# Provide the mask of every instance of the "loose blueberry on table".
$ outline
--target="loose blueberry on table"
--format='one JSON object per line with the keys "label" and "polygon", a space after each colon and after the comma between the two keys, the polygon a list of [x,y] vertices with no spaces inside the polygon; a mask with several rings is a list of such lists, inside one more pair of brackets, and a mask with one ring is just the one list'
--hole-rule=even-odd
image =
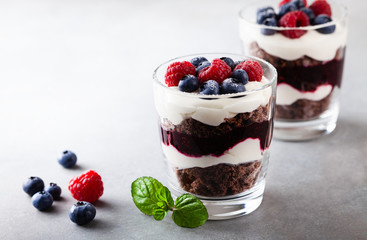
{"label": "loose blueberry on table", "polygon": [[58,161],[62,166],[66,168],[70,168],[74,166],[75,166],[76,162],[77,162],[77,158],[76,154],[71,151],[67,150],[65,151],[64,151],[62,155],[58,160]]}
{"label": "loose blueberry on table", "polygon": [[47,209],[51,207],[53,202],[53,198],[51,194],[45,191],[41,191],[36,193],[32,196],[32,203],[34,207],[41,211],[47,210]]}
{"label": "loose blueberry on table", "polygon": [[32,196],[36,193],[43,190],[44,188],[44,183],[42,179],[38,177],[32,176],[31,175],[23,184],[23,189],[28,195]]}
{"label": "loose blueberry on table", "polygon": [[74,204],[71,208],[69,212],[69,217],[71,221],[79,225],[84,225],[92,221],[95,217],[96,213],[96,209],[91,203],[82,201],[78,201],[78,202]]}
{"label": "loose blueberry on table", "polygon": [[51,194],[54,200],[56,200],[60,199],[60,196],[62,191],[60,187],[61,186],[59,186],[55,183],[50,183],[48,187],[44,190],[47,192]]}

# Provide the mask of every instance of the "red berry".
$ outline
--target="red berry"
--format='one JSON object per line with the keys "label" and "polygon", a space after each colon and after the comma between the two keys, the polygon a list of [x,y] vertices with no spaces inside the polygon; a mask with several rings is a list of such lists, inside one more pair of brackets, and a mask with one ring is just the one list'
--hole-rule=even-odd
{"label": "red berry", "polygon": [[[283,5],[293,0],[282,0],[279,4],[278,6],[279,8]],[[305,6],[307,6],[307,0],[303,0]]]}
{"label": "red berry", "polygon": [[175,62],[169,65],[167,69],[167,71],[165,75],[165,82],[168,86],[169,87],[174,86],[178,86],[179,81],[185,76],[190,74],[194,76],[196,72],[194,64],[193,66],[189,61],[184,61],[182,62]]}
{"label": "red berry", "polygon": [[257,62],[248,60],[249,61],[242,62],[237,65],[234,70],[242,69],[245,70],[249,77],[249,81],[256,81],[260,82],[262,80],[263,72],[261,65]]}
{"label": "red berry", "polygon": [[223,61],[220,59],[214,59],[211,64],[211,65],[201,70],[198,75],[200,83],[201,84],[206,81],[210,80],[214,80],[221,84],[226,78],[230,77],[232,72],[230,67]]}
{"label": "red berry", "polygon": [[331,7],[330,6],[326,0],[316,0],[316,1],[312,3],[309,7],[314,13],[316,17],[317,16],[321,14],[325,14],[331,17],[332,15]]}
{"label": "red berry", "polygon": [[92,203],[96,201],[102,196],[104,188],[103,187],[103,183],[100,175],[96,172],[92,170],[90,170],[79,176],[75,177],[70,180],[68,188],[71,193],[72,197],[79,201],[84,201]]}
{"label": "red berry", "polygon": [[[284,27],[290,27],[294,28],[295,27],[299,27],[308,26],[309,24],[309,19],[307,15],[303,12],[298,10],[298,11],[289,12],[282,17],[279,21],[279,26]],[[299,38],[307,32],[306,30],[282,30],[284,31],[279,31],[286,37],[294,39],[295,38]]]}

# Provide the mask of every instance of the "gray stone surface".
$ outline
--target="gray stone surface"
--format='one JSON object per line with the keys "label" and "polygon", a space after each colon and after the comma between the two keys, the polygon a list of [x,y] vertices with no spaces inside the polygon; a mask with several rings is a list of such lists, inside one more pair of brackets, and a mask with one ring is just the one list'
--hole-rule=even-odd
{"label": "gray stone surface", "polygon": [[[159,223],[140,213],[130,198],[130,183],[139,176],[150,175],[163,181],[164,175],[153,103],[151,76],[155,67],[172,57],[201,52],[242,52],[237,30],[237,11],[247,2],[236,0],[171,1],[167,0],[148,1],[44,0],[0,1],[0,100],[0,192],[0,239],[367,239],[367,123],[366,38],[366,2],[354,0],[347,2],[350,15],[350,30],[342,94],[340,118],[336,131],[331,135],[312,141],[300,143],[273,141],[264,201],[258,210],[247,216],[227,221],[210,221],[198,229],[185,229],[176,226],[169,217]],[[105,185],[105,193],[97,205],[97,217],[92,223],[84,227],[77,226],[68,219],[68,210],[74,202],[67,190],[68,180],[89,168],[100,172]],[[31,175],[39,176],[47,182],[56,182],[63,188],[62,200],[55,203],[49,212],[40,212],[33,208],[29,198],[21,189],[22,182]],[[66,171],[55,160],[65,148],[75,151],[79,157],[78,168]]]}

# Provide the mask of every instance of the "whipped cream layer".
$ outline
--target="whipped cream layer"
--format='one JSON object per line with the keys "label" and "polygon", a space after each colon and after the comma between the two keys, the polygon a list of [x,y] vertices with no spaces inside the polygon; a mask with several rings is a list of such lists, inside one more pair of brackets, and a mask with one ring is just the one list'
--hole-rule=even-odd
{"label": "whipped cream layer", "polygon": [[249,82],[245,85],[246,91],[249,91],[247,95],[242,97],[231,98],[229,97],[223,98],[224,95],[218,95],[218,99],[203,99],[206,95],[200,95],[197,93],[184,93],[179,91],[177,87],[169,87],[172,89],[167,89],[157,85],[154,86],[156,91],[155,98],[155,105],[158,113],[161,118],[166,118],[175,125],[179,124],[184,120],[188,118],[192,118],[205,124],[212,126],[219,126],[227,118],[231,118],[240,113],[250,112],[256,109],[260,106],[264,106],[269,103],[269,101],[271,94],[271,85],[261,90],[257,90],[270,82],[264,76],[261,82]]}
{"label": "whipped cream layer", "polygon": [[276,103],[279,105],[290,105],[298,100],[303,99],[317,101],[321,100],[326,97],[330,94],[333,88],[333,86],[329,84],[326,84],[318,86],[316,90],[312,91],[301,91],[293,87],[286,83],[281,83],[277,85],[277,98]]}
{"label": "whipped cream layer", "polygon": [[343,25],[337,22],[335,24],[337,29],[331,34],[322,34],[314,30],[308,30],[302,37],[295,39],[287,38],[278,32],[273,35],[263,35],[258,27],[254,27],[253,23],[249,23],[242,19],[240,19],[240,36],[243,42],[245,52],[249,53],[251,44],[254,40],[259,46],[262,49],[271,55],[290,61],[298,59],[307,56],[320,61],[325,61],[332,60],[335,56],[338,49],[346,46],[347,38],[347,28]]}
{"label": "whipped cream layer", "polygon": [[223,155],[219,156],[219,157],[208,155],[200,157],[193,157],[187,156],[178,151],[174,146],[170,145],[168,146],[162,143],[162,148],[165,156],[168,162],[179,169],[191,168],[195,167],[199,167],[203,168],[219,164],[230,164],[235,165],[262,159],[263,155],[260,145],[260,140],[249,138],[237,144],[233,147],[224,152]]}

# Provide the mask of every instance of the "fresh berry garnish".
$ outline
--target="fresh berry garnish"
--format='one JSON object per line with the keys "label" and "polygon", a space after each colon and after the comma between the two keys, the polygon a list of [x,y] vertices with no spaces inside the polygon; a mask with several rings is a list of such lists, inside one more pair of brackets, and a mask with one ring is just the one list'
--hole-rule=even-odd
{"label": "fresh berry garnish", "polygon": [[296,6],[298,10],[305,7],[306,5],[306,3],[302,0],[292,0],[291,3],[292,3]]}
{"label": "fresh berry garnish", "polygon": [[200,88],[200,93],[198,94],[207,95],[215,95],[220,93],[220,88],[218,82],[217,82],[213,80],[209,80],[205,82],[204,82]]}
{"label": "fresh berry garnish", "polygon": [[204,57],[196,57],[190,60],[191,64],[195,66],[197,68],[202,62],[207,61],[209,61]]}
{"label": "fresh berry garnish", "polygon": [[55,183],[50,183],[48,187],[44,190],[47,192],[51,194],[54,200],[56,200],[60,199],[60,196],[62,191],[60,187]]}
{"label": "fresh berry garnish", "polygon": [[312,24],[315,18],[315,15],[313,11],[309,8],[302,8],[299,10],[303,12],[308,16],[310,24]]}
{"label": "fresh berry garnish", "polygon": [[316,0],[316,1],[312,3],[309,7],[314,13],[316,17],[317,16],[321,14],[325,14],[329,16],[330,18],[332,15],[332,11],[330,6],[326,0]]}
{"label": "fresh berry garnish", "polygon": [[233,72],[231,76],[231,78],[234,78],[241,83],[245,85],[249,81],[249,77],[246,71],[242,69],[238,69],[234,71]]}
{"label": "fresh berry garnish", "polygon": [[279,16],[280,18],[287,14],[287,13],[292,12],[297,10],[297,9],[296,5],[291,2],[290,2],[288,3],[287,3],[281,6],[279,10]]}
{"label": "fresh berry garnish", "polygon": [[[263,21],[263,25],[275,27],[277,26],[277,20],[274,18],[268,18]],[[272,35],[276,33],[276,30],[274,29],[265,28],[261,28],[261,33],[264,35]]]}
{"label": "fresh berry garnish", "polygon": [[247,73],[249,77],[249,81],[256,81],[260,82],[262,80],[263,72],[261,65],[257,62],[256,61],[248,60],[249,61],[242,62],[237,65],[235,69],[235,70],[242,69]]}
{"label": "fresh berry garnish", "polygon": [[168,87],[174,86],[178,86],[179,81],[186,75],[191,74],[191,75],[195,75],[195,66],[189,62],[188,61],[184,61],[182,62],[175,62],[169,65],[167,69],[167,71],[165,75],[165,83],[166,83]]}
{"label": "fresh berry garnish", "polygon": [[263,24],[264,20],[268,18],[276,18],[276,14],[273,8],[271,7],[265,7],[257,10],[257,23],[259,24]]}
{"label": "fresh berry garnish", "polygon": [[[324,24],[332,21],[332,20],[328,15],[322,14],[320,15],[318,15],[314,20],[314,25]],[[334,25],[333,25],[325,27],[316,29],[316,31],[317,31],[323,34],[330,34],[334,32],[336,28],[336,26]]]}
{"label": "fresh berry garnish", "polygon": [[91,203],[82,201],[79,201],[73,205],[69,211],[69,217],[71,221],[79,225],[84,225],[92,221],[95,217],[96,213],[96,209]]}
{"label": "fresh berry garnish", "polygon": [[220,84],[224,79],[228,78],[231,74],[231,68],[223,61],[219,59],[214,59],[209,67],[205,68],[199,72],[199,77],[200,83],[202,83],[209,80],[214,80],[218,82]]}
{"label": "fresh berry garnish", "polygon": [[221,85],[221,93],[223,94],[236,93],[243,92],[246,90],[244,85],[237,80],[238,79],[232,78],[228,78],[224,80]]}
{"label": "fresh berry garnish", "polygon": [[203,69],[211,65],[212,64],[208,61],[203,61],[203,63],[202,61],[196,69],[196,74],[197,76],[199,72]]}
{"label": "fresh berry garnish", "polygon": [[85,201],[90,202],[92,203],[96,201],[102,196],[104,188],[103,187],[103,183],[101,178],[99,174],[92,170],[90,170],[79,176],[72,178],[69,183],[68,189],[70,190],[72,197],[79,201]]}
{"label": "fresh berry garnish", "polygon": [[32,196],[36,193],[42,191],[44,188],[44,183],[42,179],[38,177],[30,176],[23,184],[23,189],[28,195]]}
{"label": "fresh berry garnish", "polygon": [[231,58],[227,57],[221,57],[220,59],[226,63],[230,68],[231,66],[231,70],[233,70],[235,66],[235,64],[234,62]]}
{"label": "fresh berry garnish", "polygon": [[53,202],[53,198],[51,194],[45,191],[41,191],[36,193],[32,196],[32,205],[36,208],[41,211],[45,210],[51,207]]}
{"label": "fresh berry garnish", "polygon": [[75,165],[77,161],[77,157],[76,154],[71,151],[67,150],[65,151],[64,151],[62,155],[58,160],[58,161],[62,166],[66,168],[70,168],[74,166]]}
{"label": "fresh berry garnish", "polygon": [[[294,28],[295,27],[299,27],[308,26],[309,24],[309,19],[307,15],[303,12],[298,10],[296,11],[290,12],[283,16],[279,21],[279,26],[284,27],[290,27]],[[285,36],[292,39],[299,38],[304,35],[307,31],[305,30],[284,30],[280,32]]]}
{"label": "fresh berry garnish", "polygon": [[187,92],[192,92],[196,91],[199,87],[199,82],[198,78],[193,75],[185,75],[179,82],[178,87],[180,91]]}
{"label": "fresh berry garnish", "polygon": [[[290,2],[293,0],[282,0],[279,4],[278,6],[280,7],[285,4]],[[303,0],[304,6],[307,6],[307,0]]]}

